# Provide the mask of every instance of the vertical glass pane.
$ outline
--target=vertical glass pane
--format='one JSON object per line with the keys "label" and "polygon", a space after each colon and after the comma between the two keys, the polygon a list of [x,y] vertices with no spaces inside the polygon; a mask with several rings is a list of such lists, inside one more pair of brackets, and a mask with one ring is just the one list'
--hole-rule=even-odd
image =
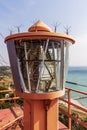
{"label": "vertical glass pane", "polygon": [[62,90],[63,88],[63,78],[64,57],[64,53],[63,55],[64,49],[64,44],[63,42],[61,46],[61,41],[55,41],[47,39],[33,39],[35,40],[20,41],[16,41],[15,43],[17,55],[19,68],[20,72],[21,82],[22,80],[23,91],[30,92],[36,92],[40,93],[45,92],[49,92],[53,91]]}
{"label": "vertical glass pane", "polygon": [[61,46],[60,44],[61,48],[61,59],[60,72],[60,90],[63,90],[64,86],[64,41],[61,41]]}
{"label": "vertical glass pane", "polygon": [[57,58],[56,71],[56,89],[59,90],[60,90],[60,67],[61,63],[60,65],[61,61],[60,62],[61,58],[61,51],[60,47],[57,47],[56,51],[57,49],[56,55],[57,53]]}
{"label": "vertical glass pane", "polygon": [[64,74],[64,82],[66,79],[67,74],[68,70],[69,60],[69,46],[72,44],[68,42],[65,42],[65,47],[64,51],[65,57],[64,62],[65,60],[64,65],[65,68],[64,71],[65,69]]}

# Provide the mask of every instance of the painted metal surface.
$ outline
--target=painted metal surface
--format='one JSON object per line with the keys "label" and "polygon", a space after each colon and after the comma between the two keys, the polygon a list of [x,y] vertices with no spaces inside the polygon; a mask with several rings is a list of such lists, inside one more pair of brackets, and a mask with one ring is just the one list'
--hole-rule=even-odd
{"label": "painted metal surface", "polygon": [[7,41],[12,39],[16,40],[27,39],[32,39],[39,38],[37,39],[42,38],[57,39],[63,40],[67,40],[73,43],[75,43],[75,40],[70,36],[65,34],[52,32],[50,28],[41,21],[39,21],[37,22],[28,29],[28,32],[15,34],[9,36],[5,38],[5,42],[7,42]]}

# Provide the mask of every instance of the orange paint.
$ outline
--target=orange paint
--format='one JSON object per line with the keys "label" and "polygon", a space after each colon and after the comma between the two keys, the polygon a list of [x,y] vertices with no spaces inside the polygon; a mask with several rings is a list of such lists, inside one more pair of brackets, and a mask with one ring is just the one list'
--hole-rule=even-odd
{"label": "orange paint", "polygon": [[26,100],[24,102],[24,130],[51,130],[55,129],[53,130],[58,130],[58,115],[57,117],[58,113],[58,100],[56,99],[52,100],[30,100],[32,101]]}

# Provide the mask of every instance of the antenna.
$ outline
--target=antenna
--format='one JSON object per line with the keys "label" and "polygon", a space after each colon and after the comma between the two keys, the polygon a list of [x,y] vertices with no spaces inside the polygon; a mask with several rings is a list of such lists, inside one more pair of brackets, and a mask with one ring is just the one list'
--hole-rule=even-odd
{"label": "antenna", "polygon": [[17,28],[17,32],[20,33],[20,28],[22,27],[22,23],[21,25],[18,25],[14,27]]}
{"label": "antenna", "polygon": [[65,32],[68,36],[71,30],[71,26],[66,26],[65,28],[64,26]]}
{"label": "antenna", "polygon": [[12,30],[14,29],[8,29],[10,34],[11,35],[12,35],[14,31]]}
{"label": "antenna", "polygon": [[58,32],[57,31],[58,26],[62,23],[59,23],[57,22],[53,24],[54,28],[54,32]]}

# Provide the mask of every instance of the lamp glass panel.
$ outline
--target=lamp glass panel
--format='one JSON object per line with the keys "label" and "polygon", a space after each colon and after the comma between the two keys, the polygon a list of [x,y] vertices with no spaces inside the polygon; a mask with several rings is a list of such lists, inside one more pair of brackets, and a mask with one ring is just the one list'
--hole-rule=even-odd
{"label": "lamp glass panel", "polygon": [[15,45],[17,56],[20,75],[23,85],[24,89],[22,90],[29,92],[40,92],[38,93],[46,92],[50,92],[60,90],[64,89],[63,88],[63,83],[60,82],[64,82],[64,79],[61,79],[61,77],[64,78],[64,70],[63,66],[64,62],[64,43],[63,41],[61,45],[61,41],[48,39],[31,39],[27,40],[23,40],[15,41]]}

